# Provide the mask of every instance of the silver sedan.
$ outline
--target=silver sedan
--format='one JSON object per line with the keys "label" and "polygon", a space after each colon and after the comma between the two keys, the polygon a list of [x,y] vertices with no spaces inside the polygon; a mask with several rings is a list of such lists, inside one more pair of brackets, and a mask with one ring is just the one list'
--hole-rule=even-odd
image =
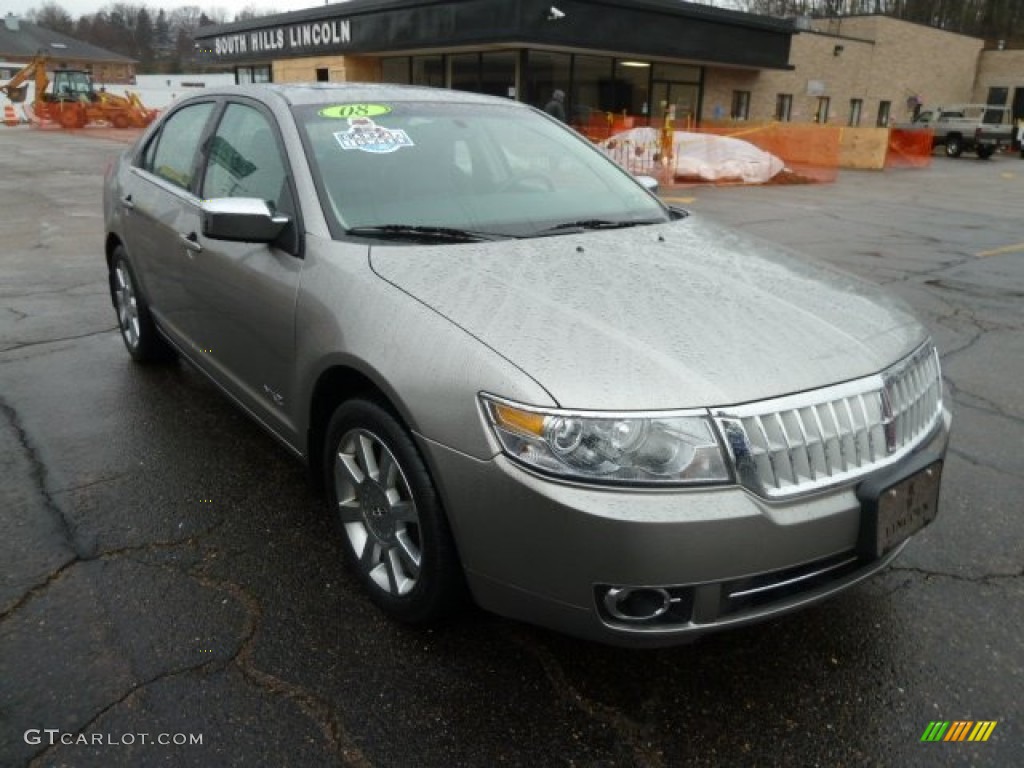
{"label": "silver sedan", "polygon": [[670,207],[572,131],[528,105],[453,91],[369,85],[303,86],[213,89],[176,103],[110,170],[105,183],[106,256],[113,302],[127,352],[140,363],[184,357],[322,478],[347,558],[375,603],[398,620],[421,624],[456,610],[469,596],[488,610],[592,639],[633,646],[664,645],[793,610],[843,590],[883,567],[935,516],[949,425],[937,353],[925,329],[901,307],[864,284]]}

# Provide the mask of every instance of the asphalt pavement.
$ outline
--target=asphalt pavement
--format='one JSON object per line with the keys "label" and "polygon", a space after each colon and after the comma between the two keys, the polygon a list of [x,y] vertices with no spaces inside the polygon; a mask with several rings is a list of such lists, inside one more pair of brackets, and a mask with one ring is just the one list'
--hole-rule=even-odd
{"label": "asphalt pavement", "polygon": [[[187,365],[131,365],[115,327],[102,255],[101,185],[106,164],[124,146],[97,136],[0,128],[0,766],[330,766],[426,768],[513,766],[1020,766],[1024,752],[1024,266],[1024,161],[1009,155],[988,160],[935,158],[930,169],[842,173],[835,184],[773,187],[693,187],[665,193],[690,209],[866,277],[908,301],[934,333],[953,395],[954,433],[943,481],[940,515],[887,571],[838,598],[793,616],[664,651],[627,651],[586,643],[476,611],[432,630],[408,630],[381,617],[343,568],[340,548],[303,468]],[[934,721],[996,722],[986,742],[922,742]]]}

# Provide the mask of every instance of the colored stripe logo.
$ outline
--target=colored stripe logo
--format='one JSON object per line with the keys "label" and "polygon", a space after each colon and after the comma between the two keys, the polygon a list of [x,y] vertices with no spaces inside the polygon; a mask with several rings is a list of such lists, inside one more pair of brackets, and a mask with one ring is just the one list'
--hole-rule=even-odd
{"label": "colored stripe logo", "polygon": [[965,741],[980,742],[987,741],[997,725],[997,721],[931,721],[920,738],[921,742],[936,742],[940,741],[953,742],[961,742]]}

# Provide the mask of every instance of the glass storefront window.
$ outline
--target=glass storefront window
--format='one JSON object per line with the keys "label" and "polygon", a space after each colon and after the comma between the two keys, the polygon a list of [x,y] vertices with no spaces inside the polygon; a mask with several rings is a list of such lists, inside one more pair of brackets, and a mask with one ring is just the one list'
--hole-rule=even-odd
{"label": "glass storefront window", "polygon": [[571,56],[567,54],[544,51],[530,50],[527,55],[527,60],[522,97],[524,101],[540,109],[544,109],[556,89],[568,94],[570,90]]}
{"label": "glass storefront window", "polygon": [[671,120],[676,127],[682,130],[690,130],[690,126],[696,119],[699,85],[687,83],[667,82],[661,82],[655,81],[652,93],[651,116],[655,121]]}
{"label": "glass storefront window", "polygon": [[574,57],[573,78],[567,109],[569,122],[588,135],[597,134],[608,129],[606,114],[614,111],[612,69],[612,58],[578,55]]}
{"label": "glass storefront window", "polygon": [[614,111],[621,115],[637,118],[647,118],[650,113],[650,95],[649,88],[651,69],[650,63],[631,60],[616,61],[614,84]]}
{"label": "glass storefront window", "polygon": [[271,67],[268,65],[253,67],[252,72],[252,83],[268,83],[272,82]]}
{"label": "glass storefront window", "polygon": [[516,51],[501,51],[499,52],[488,52],[481,54],[480,63],[480,84],[479,91],[485,94],[516,99],[516,67],[518,55]]}
{"label": "glass storefront window", "polygon": [[701,92],[702,68],[697,66],[530,49],[388,57],[381,59],[382,82],[419,85],[475,92],[521,100],[543,110],[557,90],[563,91],[566,121],[591,138],[603,138],[613,131],[652,124],[659,127],[664,119],[672,119],[677,126],[685,126],[696,120]]}
{"label": "glass storefront window", "polygon": [[416,85],[436,87],[445,87],[444,57],[440,55],[433,56],[418,56],[412,57],[412,84]]}
{"label": "glass storefront window", "polygon": [[451,89],[479,92],[480,88],[480,53],[451,55],[449,58],[451,78],[450,85]]}

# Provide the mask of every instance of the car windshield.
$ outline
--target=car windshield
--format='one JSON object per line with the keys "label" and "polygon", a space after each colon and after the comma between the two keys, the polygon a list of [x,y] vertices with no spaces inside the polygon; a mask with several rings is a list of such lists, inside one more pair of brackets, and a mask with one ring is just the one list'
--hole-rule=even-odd
{"label": "car windshield", "polygon": [[396,237],[411,234],[463,233],[469,238],[549,236],[581,229],[629,226],[668,221],[669,211],[623,171],[576,134],[533,111],[516,106],[422,102],[401,102],[390,104],[341,104],[294,108],[334,236],[373,235]]}

